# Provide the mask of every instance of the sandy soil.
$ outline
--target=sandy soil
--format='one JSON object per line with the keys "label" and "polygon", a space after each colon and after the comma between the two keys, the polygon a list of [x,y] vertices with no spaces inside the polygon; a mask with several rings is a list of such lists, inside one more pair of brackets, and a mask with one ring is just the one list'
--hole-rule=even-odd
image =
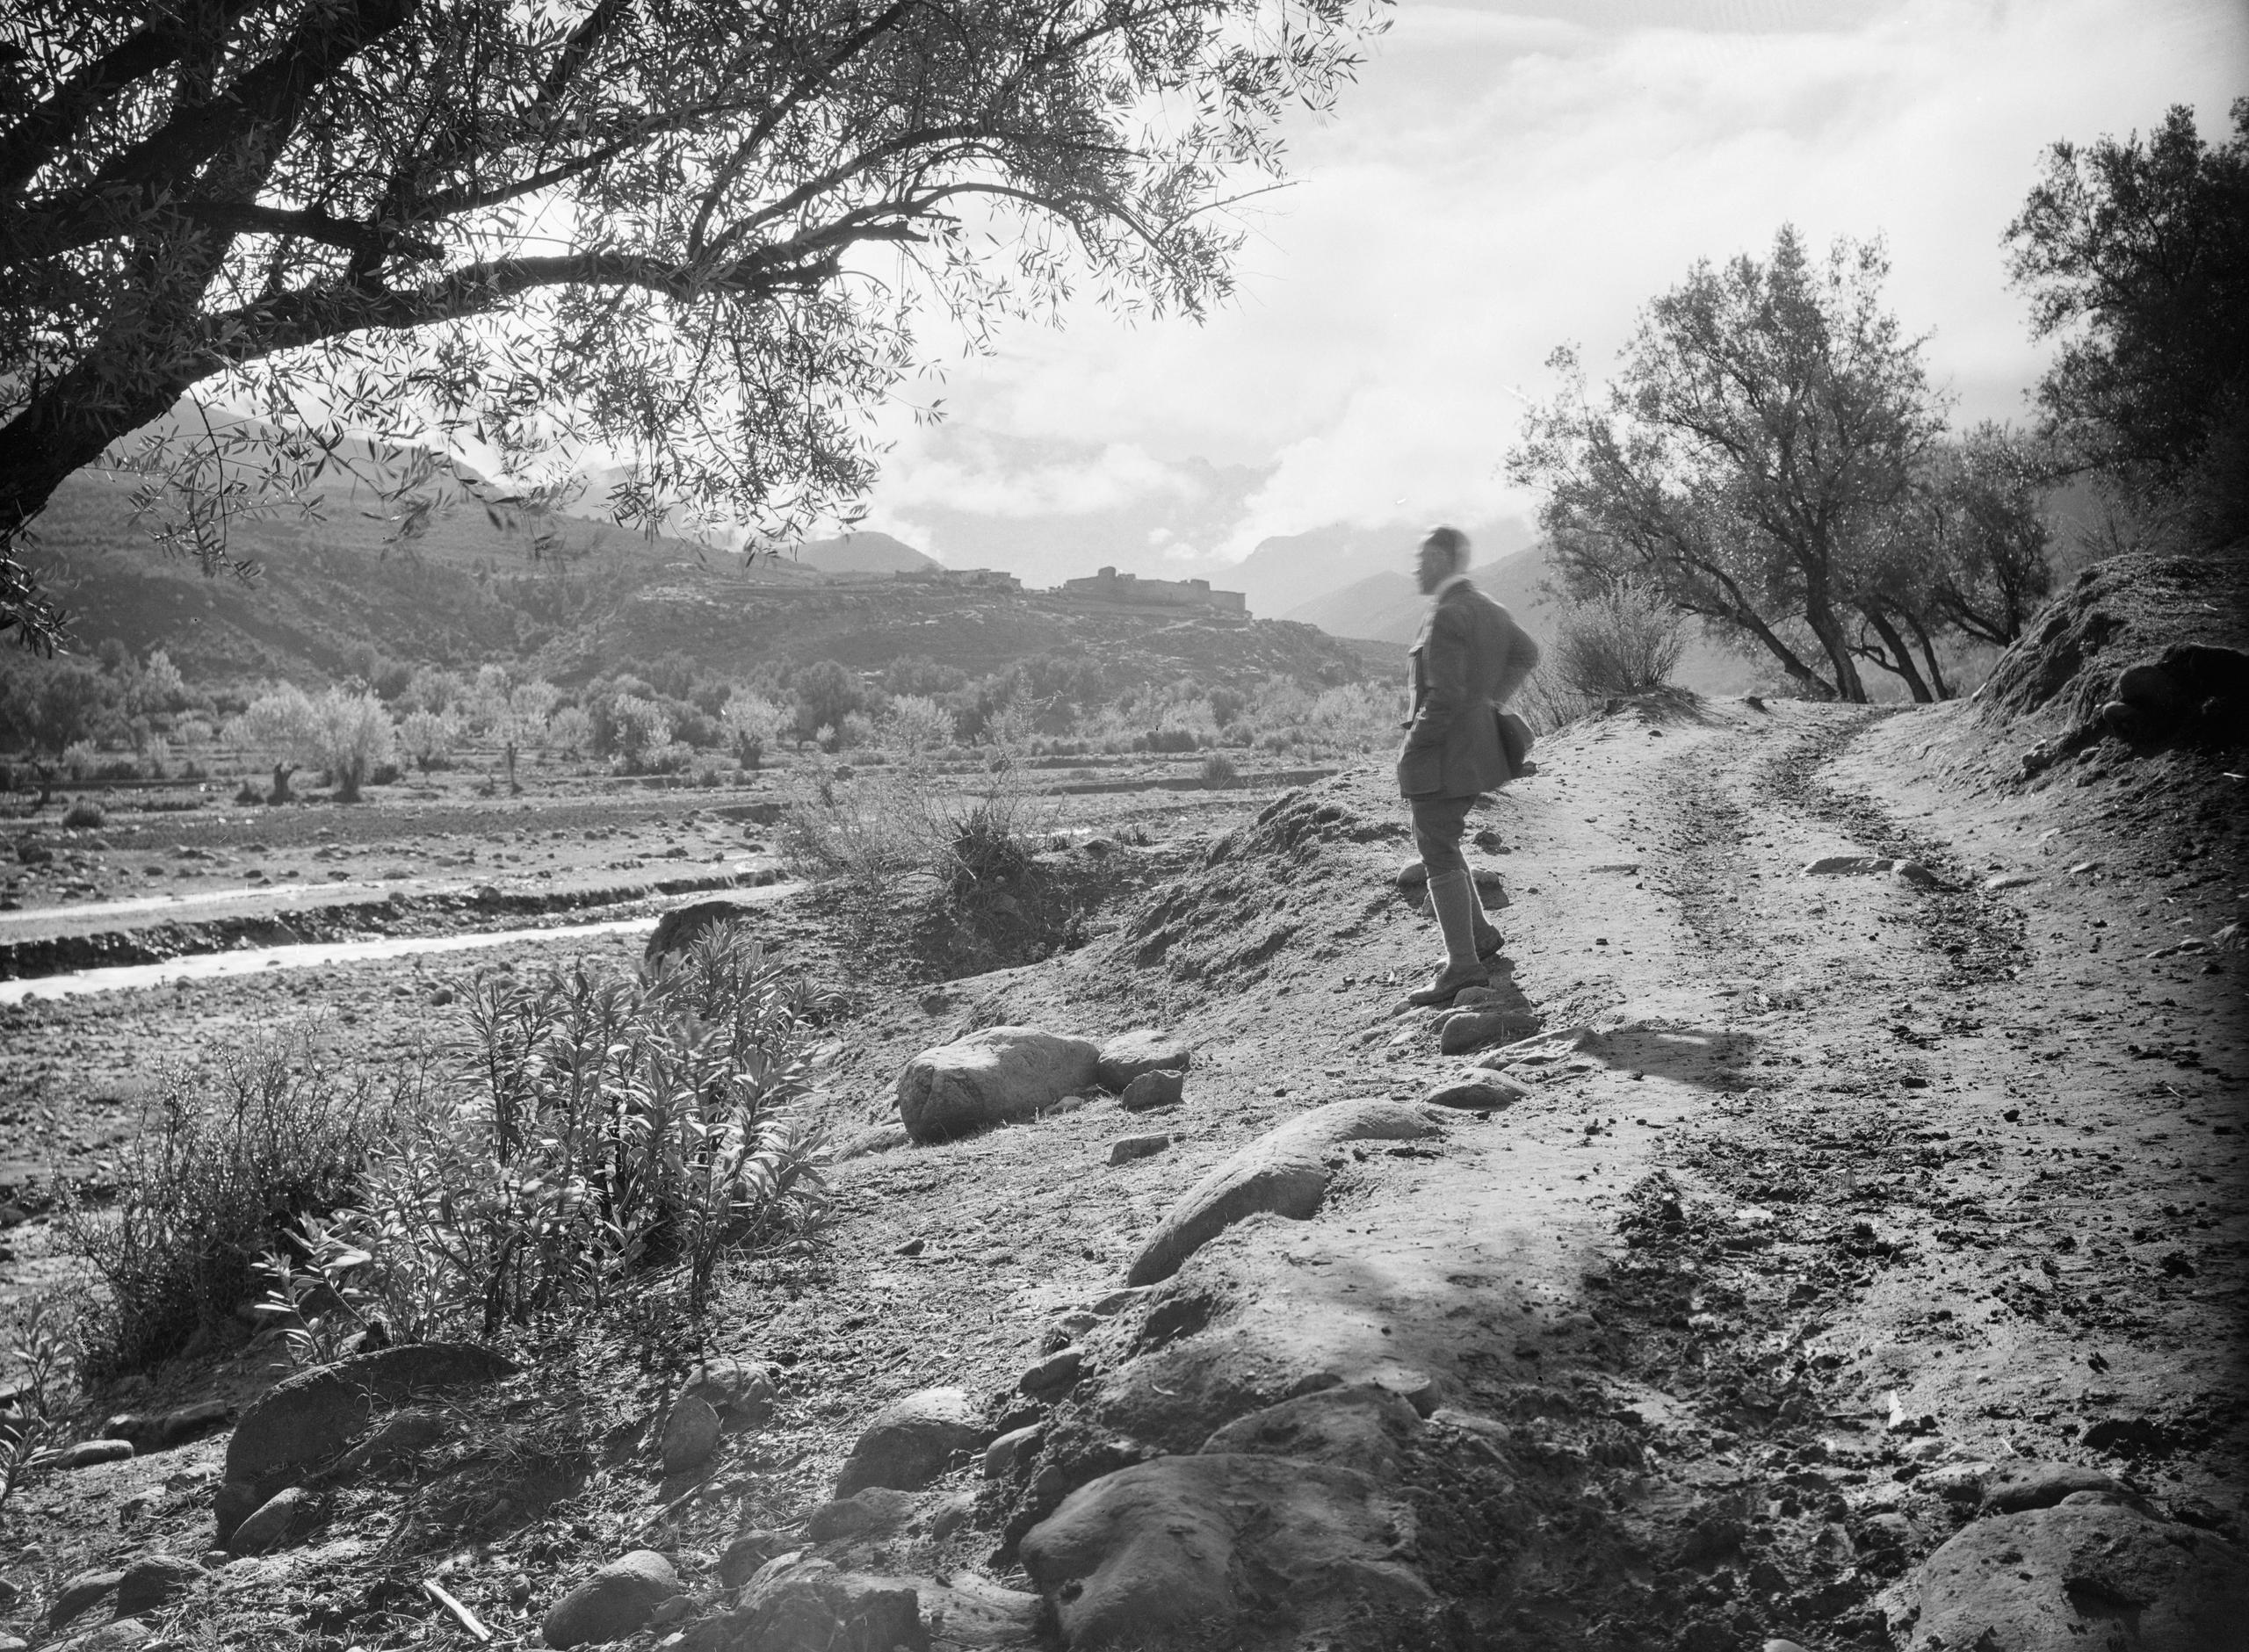
{"label": "sandy soil", "polygon": [[[1636,706],[1573,729],[1539,753],[1542,769],[1478,812],[1514,901],[1501,914],[1513,981],[1559,1038],[1507,1065],[1529,1095],[1504,1112],[1460,1115],[1433,1143],[1351,1156],[1315,1219],[1240,1226],[1146,1302],[1087,1337],[1092,1374],[1056,1409],[1044,1462],[1066,1485],[1092,1476],[1118,1437],[1174,1451],[1316,1372],[1415,1388],[1511,1431],[1502,1468],[1432,1454],[1409,1476],[1426,1576],[1453,1602],[1457,1645],[1754,1647],[1771,1634],[1814,1648],[1889,1645],[1882,1592],[1966,1517],[1928,1487],[1943,1467],[2033,1458],[2098,1464],[2140,1487],[2168,1515],[2240,1539],[2249,1425],[2240,1359],[2249,1242],[2240,1165],[2249,1019],[2240,991],[2241,809],[2189,756],[2098,760],[2057,783],[2014,787],[1966,708],[1911,712],[1741,703]],[[810,902],[776,909],[774,934],[848,1003],[824,1053],[839,1130],[884,1121],[903,1060],[968,1026],[1023,1021],[1092,1035],[1145,1024],[1190,1038],[1197,1054],[1167,1152],[1110,1169],[1105,1143],[1148,1123],[1104,1102],[946,1146],[867,1152],[835,1165],[836,1220],[814,1244],[739,1270],[713,1343],[782,1365],[785,1396],[774,1425],[736,1446],[710,1497],[661,1520],[669,1491],[639,1446],[692,1352],[577,1347],[544,1416],[611,1444],[554,1496],[445,1522],[394,1483],[346,1488],[314,1547],[230,1568],[180,1616],[235,1643],[391,1646],[444,1634],[413,1582],[436,1569],[514,1645],[566,1583],[654,1532],[699,1589],[737,1532],[790,1527],[822,1500],[857,1427],[885,1400],[935,1383],[1006,1398],[1066,1314],[1103,1298],[1180,1190],[1248,1140],[1319,1102],[1421,1092],[1463,1066],[1399,998],[1430,963],[1432,928],[1391,886],[1405,834],[1383,773],[1369,768],[1323,783],[1257,826],[1169,845],[1175,869],[1109,933],[1057,959],[936,987],[857,966]],[[19,1597],[0,1627],[29,1634],[60,1579],[111,1556],[207,1545],[213,1441],[31,1483],[9,1511]],[[8,1022],[10,1050],[90,1071],[121,1036],[169,1043],[271,1017],[301,987],[380,1042],[429,1002],[422,977],[392,965],[357,981],[246,983]],[[1023,1584],[1009,1539],[1058,1492],[1025,1478],[982,1489],[968,1525],[826,1546],[851,1564]],[[277,1374],[271,1345],[213,1368],[180,1364],[117,1404],[244,1396]],[[98,1162],[109,1110],[60,1108],[46,1138]],[[1921,872],[1805,870],[1836,856],[1912,861]],[[37,1221],[11,1239],[26,1261],[42,1253]]]}

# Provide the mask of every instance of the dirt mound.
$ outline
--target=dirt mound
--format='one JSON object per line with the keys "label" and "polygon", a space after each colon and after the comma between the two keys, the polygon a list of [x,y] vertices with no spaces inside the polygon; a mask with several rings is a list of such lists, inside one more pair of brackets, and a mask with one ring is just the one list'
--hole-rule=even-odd
{"label": "dirt mound", "polygon": [[2249,562],[2145,555],[2121,557],[2087,568],[2004,655],[1974,697],[1987,718],[2043,718],[2060,724],[2074,745],[2099,737],[2101,707],[2117,699],[2120,683],[2134,666],[2157,666],[2177,683],[2182,715],[2209,697],[2229,698],[2223,661],[2214,667],[2206,657],[2214,651],[2249,651]]}
{"label": "dirt mound", "polygon": [[1175,981],[1210,987],[1237,986],[1262,978],[1266,963],[1301,934],[1332,927],[1336,912],[1381,905],[1396,898],[1387,888],[1369,888],[1356,858],[1337,852],[1341,845],[1406,839],[1407,830],[1399,819],[1372,817],[1343,798],[1337,783],[1289,792],[1267,807],[1249,826],[1225,834],[1211,848],[1202,865],[1163,889],[1129,923],[1116,949],[1117,967],[1125,971],[1162,969]]}

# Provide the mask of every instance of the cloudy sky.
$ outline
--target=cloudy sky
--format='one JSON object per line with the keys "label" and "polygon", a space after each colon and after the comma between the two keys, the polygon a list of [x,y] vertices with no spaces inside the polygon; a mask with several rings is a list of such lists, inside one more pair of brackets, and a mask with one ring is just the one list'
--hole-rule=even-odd
{"label": "cloudy sky", "polygon": [[1124,327],[1095,313],[1004,334],[998,355],[953,365],[941,388],[951,416],[935,428],[897,418],[886,433],[896,442],[868,521],[953,565],[1007,566],[1043,583],[1108,561],[1149,574],[1216,576],[1269,537],[1349,527],[1376,545],[1437,518],[1474,524],[1493,551],[1527,540],[1533,501],[1507,487],[1499,467],[1526,403],[1551,388],[1541,364],[1558,343],[1578,342],[1596,373],[1615,357],[1641,303],[1676,282],[1695,259],[1764,250],[1784,220],[1822,245],[1836,235],[1886,236],[1894,265],[1888,292],[1964,418],[2020,417],[2045,352],[2027,339],[2022,301],[2007,290],[2000,239],[2052,140],[2148,128],[2173,102],[2194,105],[2206,140],[2224,135],[2229,100],[2249,90],[2249,8],[2238,0],[1544,0],[1399,1],[1393,25],[1334,118],[1291,134],[1298,186],[1271,199],[1244,257],[1238,299],[1207,322]]}

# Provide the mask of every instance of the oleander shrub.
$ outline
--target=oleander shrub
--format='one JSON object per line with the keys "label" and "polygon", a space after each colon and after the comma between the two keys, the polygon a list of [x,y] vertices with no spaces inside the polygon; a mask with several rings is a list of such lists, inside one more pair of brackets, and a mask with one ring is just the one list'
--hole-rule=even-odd
{"label": "oleander shrub", "polygon": [[495,973],[470,993],[453,1062],[404,1127],[372,1151],[353,1200],[324,1236],[339,1295],[361,1317],[381,1317],[394,1336],[500,1335],[580,1311],[604,1312],[654,1288],[691,1316],[706,1310],[720,1262],[729,1252],[804,1228],[822,1208],[821,1129],[803,1110],[809,1086],[799,982],[734,926],[723,925],[644,973],[579,962],[524,982]]}

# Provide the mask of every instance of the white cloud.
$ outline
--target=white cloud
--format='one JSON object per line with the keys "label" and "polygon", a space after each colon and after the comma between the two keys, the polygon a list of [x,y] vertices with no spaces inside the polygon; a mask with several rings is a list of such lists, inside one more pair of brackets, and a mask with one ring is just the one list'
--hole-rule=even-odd
{"label": "white cloud", "polygon": [[[1335,120],[1291,133],[1302,185],[1286,193],[1245,252],[1240,299],[1206,325],[1122,326],[1096,313],[1074,316],[1067,331],[1011,331],[1001,353],[950,373],[951,426],[905,440],[892,458],[876,507],[1008,517],[1081,516],[1178,494],[1197,460],[1270,472],[1223,530],[1197,537],[1238,557],[1265,537],[1339,523],[1369,526],[1529,514],[1497,475],[1526,396],[1546,393],[1542,360],[1558,342],[1579,341],[1598,372],[1627,335],[1636,310],[1698,259],[1765,249],[1785,219],[1813,239],[1885,234],[1894,260],[1889,299],[1908,329],[1933,332],[1927,359],[1970,416],[2019,416],[2048,351],[2027,338],[2022,303],[2007,290],[2000,238],[2052,140],[2149,127],[2172,102],[2195,103],[2207,134],[2217,135],[2249,54],[2249,13],[2224,0],[2050,0],[2038,5],[1923,0],[1840,8],[1793,0],[1709,0],[1659,7],[1645,0],[1580,0],[1544,6],[1407,5]],[[1655,12],[1696,26],[1652,26]]]}
{"label": "white cloud", "polygon": [[1044,451],[1026,452],[1023,443],[1001,444],[971,431],[948,441],[952,433],[941,428],[892,466],[893,477],[881,494],[885,508],[909,516],[931,507],[1002,517],[1093,515],[1160,499],[1193,499],[1200,489],[1192,473],[1157,459],[1134,443],[1114,441],[1096,449],[1056,451],[1057,444],[1036,444]]}

